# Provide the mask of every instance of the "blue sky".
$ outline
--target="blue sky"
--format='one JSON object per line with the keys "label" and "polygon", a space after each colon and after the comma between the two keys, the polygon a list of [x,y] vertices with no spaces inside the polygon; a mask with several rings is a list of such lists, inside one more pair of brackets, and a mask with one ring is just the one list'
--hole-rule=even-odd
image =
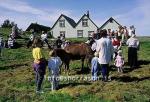
{"label": "blue sky", "polygon": [[62,13],[72,18],[77,22],[81,17],[81,16],[89,10],[91,19],[96,23],[99,28],[105,21],[111,17],[112,17],[117,20],[120,24],[128,26],[133,25],[135,25],[136,29],[137,35],[146,35],[150,36],[150,28],[149,30],[150,24],[150,12],[149,14],[150,6],[150,0],[0,0],[0,25],[5,19],[9,19],[12,21],[16,22],[20,28],[24,30],[28,27],[30,23],[35,22],[51,27]]}

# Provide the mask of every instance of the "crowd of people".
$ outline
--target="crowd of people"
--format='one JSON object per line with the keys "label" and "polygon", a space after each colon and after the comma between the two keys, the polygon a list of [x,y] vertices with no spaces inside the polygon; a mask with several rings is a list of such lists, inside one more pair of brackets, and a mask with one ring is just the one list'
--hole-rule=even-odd
{"label": "crowd of people", "polygon": [[[131,68],[135,68],[138,66],[137,59],[137,52],[139,49],[139,41],[136,37],[135,30],[134,26],[131,26],[128,30],[126,26],[123,27],[119,26],[119,30],[115,32],[110,29],[106,30],[101,30],[99,34],[100,34],[101,38],[97,40],[98,39],[90,38],[89,38],[87,42],[90,46],[91,44],[91,49],[95,52],[95,56],[92,61],[91,63],[92,65],[92,74],[93,80],[97,80],[95,78],[97,77],[98,69],[100,69],[100,68],[96,66],[101,66],[102,79],[105,81],[111,80],[107,77],[109,77],[109,64],[113,59],[115,67],[117,68],[118,72],[123,72],[123,67],[125,62],[124,59],[123,54],[123,50],[122,46],[125,45],[129,46],[128,47],[128,64],[130,67]],[[98,65],[94,63],[98,63],[100,65]],[[92,44],[89,42],[93,42]],[[99,53],[98,55],[97,57],[97,53]]]}
{"label": "crowd of people", "polygon": [[[102,81],[108,81],[110,80],[109,75],[110,68],[109,66],[113,59],[114,64],[116,67],[118,72],[123,72],[124,63],[125,63],[123,55],[123,50],[122,46],[127,44],[128,48],[128,64],[131,68],[135,68],[138,66],[137,59],[137,52],[139,49],[139,41],[136,37],[135,30],[134,26],[131,26],[128,30],[126,26],[123,27],[119,25],[118,30],[115,31],[110,29],[106,30],[107,29],[102,30],[98,33],[100,36],[99,40],[94,38],[94,37],[89,38],[87,42],[91,47],[91,49],[95,52],[93,57],[91,61],[91,72],[92,80],[94,81],[98,80],[98,73],[101,72],[102,77]],[[31,44],[33,47],[32,55],[33,53],[34,62],[33,66],[36,76],[35,81],[36,79],[36,88],[37,86],[36,92],[38,93],[42,93],[41,87],[44,77],[46,70],[47,61],[46,61],[41,48],[45,42],[50,49],[52,47],[49,45],[47,32],[43,31],[42,32],[40,38],[37,38],[34,31],[32,31],[27,44],[28,49]],[[59,81],[55,78],[59,77],[59,70],[62,63],[61,59],[58,56],[56,52],[53,51],[49,53],[50,57],[48,61],[48,67],[51,74],[50,74],[52,78],[51,83],[52,90],[55,90],[59,88]],[[55,42],[56,48],[62,48],[62,50],[65,46],[69,45],[69,43],[65,38],[64,36],[58,36],[58,37]],[[12,29],[12,33],[9,35],[7,43],[8,48],[13,48],[16,36],[15,31],[16,31],[14,26]],[[0,56],[1,58],[2,54],[1,52],[3,47],[6,46],[5,42],[1,36],[0,38]]]}
{"label": "crowd of people", "polygon": [[[63,48],[69,44],[71,43],[69,41],[65,39],[65,37],[61,35],[56,38],[58,39],[52,40],[55,42],[50,43],[48,40],[48,35],[46,31],[42,31],[40,35],[40,38],[42,42],[42,46],[45,46],[45,43],[48,47],[48,48],[52,49],[53,48],[60,48],[65,49]],[[31,32],[30,37],[29,35],[29,39],[26,46],[27,46],[28,49],[30,46],[32,46],[33,41],[36,36],[37,38],[38,33],[37,35],[35,31],[34,33],[34,30],[29,31]]]}
{"label": "crowd of people", "polygon": [[[109,76],[110,67],[110,63],[113,59],[114,64],[117,69],[118,72],[122,73],[124,70],[124,65],[125,61],[124,60],[122,47],[123,43],[127,45],[128,47],[128,63],[130,67],[131,68],[135,68],[138,66],[137,61],[137,52],[139,49],[139,40],[136,38],[135,31],[132,31],[132,33],[129,37],[129,34],[124,37],[123,38],[123,33],[120,35],[118,34],[114,35],[113,36],[109,29],[108,31],[104,29],[105,30],[101,30],[99,34],[100,34],[101,38],[97,40],[93,39],[88,39],[88,41],[86,43],[90,44],[93,51],[95,51],[94,56],[91,61],[91,80],[95,81],[98,80],[98,73],[101,72],[102,77],[102,81],[110,81],[111,79]],[[34,64],[34,68],[36,75],[36,82],[37,88],[36,92],[38,93],[42,93],[44,91],[41,91],[41,86],[44,76],[46,67],[46,63],[42,51],[40,43],[41,40],[34,40],[33,45],[34,45],[33,52]],[[59,80],[57,80],[57,77],[59,77],[59,70],[62,63],[61,59],[58,56],[56,52],[52,51],[49,55],[50,55],[50,59],[48,61],[48,66],[52,80],[51,81],[51,90],[57,90],[59,87]],[[58,48],[62,48],[61,46],[63,42],[62,41],[60,37],[58,37],[57,41],[56,39],[57,47]],[[126,37],[125,41],[122,40]],[[125,29],[127,27],[125,27],[121,29]],[[128,32],[127,30],[126,33]]]}

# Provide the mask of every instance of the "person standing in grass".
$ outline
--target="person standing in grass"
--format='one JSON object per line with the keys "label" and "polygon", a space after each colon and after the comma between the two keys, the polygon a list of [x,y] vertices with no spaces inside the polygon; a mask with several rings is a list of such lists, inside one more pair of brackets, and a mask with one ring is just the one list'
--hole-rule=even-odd
{"label": "person standing in grass", "polygon": [[36,76],[35,81],[36,79],[36,93],[43,93],[42,89],[41,91],[41,86],[44,78],[46,67],[46,61],[42,52],[41,45],[42,42],[41,41],[39,38],[35,38],[33,42],[33,48],[32,52],[34,60],[34,62],[33,66]]}
{"label": "person standing in grass", "polygon": [[42,44],[46,43],[49,49],[50,48],[51,48],[48,42],[48,37],[47,32],[43,31],[42,32],[41,36]]}
{"label": "person standing in grass", "polygon": [[130,38],[128,39],[126,43],[128,46],[128,63],[131,69],[132,68],[136,68],[138,66],[137,59],[137,52],[139,49],[139,40],[137,39],[135,34],[132,34]]}
{"label": "person standing in grass", "polygon": [[101,30],[100,33],[102,38],[100,38],[97,42],[97,46],[96,50],[99,54],[99,62],[101,66],[102,70],[102,80],[104,81],[108,81],[109,73],[109,64],[111,61],[114,49],[113,50],[113,46],[111,41],[108,37],[107,39],[107,30],[103,29],[105,30]]}
{"label": "person standing in grass", "polygon": [[51,90],[54,91],[52,90],[57,90],[59,87],[59,79],[58,81],[59,74],[59,70],[60,66],[62,63],[62,62],[60,58],[59,56],[58,58],[56,51],[53,51],[49,53],[50,57],[50,59],[48,61],[48,67],[51,74]]}
{"label": "person standing in grass", "polygon": [[118,50],[120,50],[122,45],[121,41],[119,40],[118,36],[114,36],[116,37],[112,39],[112,42],[114,49],[113,59],[115,59],[117,55]]}
{"label": "person standing in grass", "polygon": [[124,59],[122,56],[122,51],[120,50],[116,53],[118,53],[116,57],[114,65],[117,67],[118,71],[119,72],[123,72]]}
{"label": "person standing in grass", "polygon": [[31,31],[31,33],[29,37],[29,39],[27,43],[27,48],[29,48],[32,44],[35,37],[35,35],[34,31]]}
{"label": "person standing in grass", "polygon": [[91,62],[91,66],[92,80],[94,81],[98,80],[98,75],[97,75],[99,71],[99,66],[98,57],[99,55],[96,51],[94,54],[95,57],[93,57]]}
{"label": "person standing in grass", "polygon": [[15,41],[11,35],[10,35],[8,39],[8,48],[14,48],[14,43]]}

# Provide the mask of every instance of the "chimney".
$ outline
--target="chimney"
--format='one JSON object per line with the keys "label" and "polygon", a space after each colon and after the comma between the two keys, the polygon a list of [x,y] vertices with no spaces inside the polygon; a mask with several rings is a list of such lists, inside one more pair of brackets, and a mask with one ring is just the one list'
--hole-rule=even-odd
{"label": "chimney", "polygon": [[89,17],[89,9],[87,12],[87,17]]}

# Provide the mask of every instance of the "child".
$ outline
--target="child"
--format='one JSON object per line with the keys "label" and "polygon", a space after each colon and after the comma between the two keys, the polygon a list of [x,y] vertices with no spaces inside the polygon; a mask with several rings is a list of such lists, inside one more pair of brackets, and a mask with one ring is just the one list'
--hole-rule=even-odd
{"label": "child", "polygon": [[41,86],[44,78],[46,67],[46,61],[43,55],[41,47],[41,40],[39,38],[35,38],[33,42],[33,48],[32,55],[33,53],[34,62],[33,67],[36,74],[36,87],[37,85],[36,93],[43,93],[42,89],[41,91]]}
{"label": "child", "polygon": [[51,57],[48,62],[48,66],[49,70],[51,73],[51,88],[52,92],[53,90],[57,90],[58,89],[59,79],[58,81],[59,72],[59,68],[62,63],[61,59],[58,57],[56,51],[52,51],[51,53],[50,51],[50,55]]}
{"label": "child", "polygon": [[99,65],[98,58],[98,53],[96,51],[94,54],[95,58],[94,56],[91,62],[92,67],[91,65],[92,80],[95,81],[96,81],[98,77],[97,76],[98,72],[99,68],[98,70]]}
{"label": "child", "polygon": [[122,51],[120,50],[119,49],[118,54],[115,60],[115,63],[114,63],[118,70],[118,72],[123,72],[124,59],[122,56]]}

